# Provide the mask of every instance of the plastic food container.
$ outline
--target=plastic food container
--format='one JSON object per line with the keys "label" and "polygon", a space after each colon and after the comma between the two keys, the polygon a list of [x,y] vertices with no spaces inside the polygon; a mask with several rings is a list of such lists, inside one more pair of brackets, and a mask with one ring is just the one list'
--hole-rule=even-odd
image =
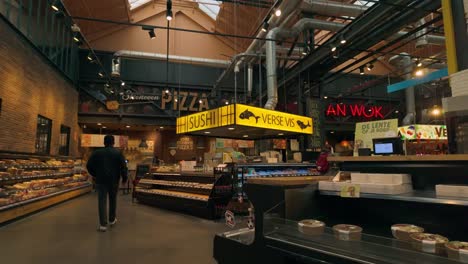
{"label": "plastic food container", "polygon": [[355,225],[341,224],[339,224],[332,227],[336,238],[340,240],[350,241],[351,240],[360,240],[361,238],[362,230],[364,230],[360,227]]}
{"label": "plastic food container", "polygon": [[445,246],[449,258],[464,263],[468,263],[468,242],[453,241],[445,244]]}
{"label": "plastic food container", "polygon": [[319,235],[323,233],[325,228],[325,223],[317,220],[311,219],[304,219],[306,220],[301,220],[298,224],[298,228],[300,232],[309,235]]}
{"label": "plastic food container", "polygon": [[422,233],[424,232],[424,228],[409,224],[394,224],[396,225],[392,225],[391,229],[393,236],[397,239],[405,241],[411,241],[410,235],[414,233]]}
{"label": "plastic food container", "polygon": [[414,233],[410,235],[413,247],[417,249],[418,250],[428,253],[432,253],[441,255],[445,253],[445,244],[450,241],[447,238],[440,235],[427,233]]}

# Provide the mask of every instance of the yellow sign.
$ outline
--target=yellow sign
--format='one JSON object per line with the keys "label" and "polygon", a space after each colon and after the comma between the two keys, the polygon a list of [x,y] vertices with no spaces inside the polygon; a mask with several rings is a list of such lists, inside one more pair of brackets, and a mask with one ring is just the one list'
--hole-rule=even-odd
{"label": "yellow sign", "polygon": [[176,133],[179,134],[197,131],[213,128],[230,125],[234,124],[234,105],[229,105],[218,108],[189,115],[177,118],[176,125],[177,125],[177,129]]}
{"label": "yellow sign", "polygon": [[344,198],[359,198],[360,196],[360,185],[346,185],[341,188],[340,196]]}
{"label": "yellow sign", "polygon": [[313,134],[313,129],[312,118],[286,113],[250,106],[240,104],[236,104],[236,124],[239,125],[269,129],[293,132],[307,134]]}
{"label": "yellow sign", "polygon": [[234,104],[177,118],[177,134],[181,134],[231,125],[236,125],[262,128],[275,130],[308,134],[312,134],[313,130],[312,118],[255,107],[239,104]]}

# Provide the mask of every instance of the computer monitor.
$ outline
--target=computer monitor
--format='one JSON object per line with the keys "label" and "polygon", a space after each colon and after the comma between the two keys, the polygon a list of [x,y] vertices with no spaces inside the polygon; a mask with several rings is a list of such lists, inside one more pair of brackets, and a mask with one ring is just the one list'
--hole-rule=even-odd
{"label": "computer monitor", "polygon": [[373,139],[373,143],[374,153],[376,155],[399,155],[403,154],[403,147],[401,138],[397,137],[392,137],[390,138],[377,138]]}

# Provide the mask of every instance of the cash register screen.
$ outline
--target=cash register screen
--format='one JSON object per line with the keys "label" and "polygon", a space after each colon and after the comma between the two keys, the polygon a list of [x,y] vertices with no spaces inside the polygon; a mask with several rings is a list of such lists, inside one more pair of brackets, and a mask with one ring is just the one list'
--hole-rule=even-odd
{"label": "cash register screen", "polygon": [[374,146],[374,153],[377,154],[390,154],[394,153],[393,146],[393,144],[391,143],[376,143]]}

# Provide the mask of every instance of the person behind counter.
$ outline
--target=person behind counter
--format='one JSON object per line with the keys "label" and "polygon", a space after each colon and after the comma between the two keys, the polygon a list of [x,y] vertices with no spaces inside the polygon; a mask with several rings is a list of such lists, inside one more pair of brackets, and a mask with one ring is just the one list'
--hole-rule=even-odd
{"label": "person behind counter", "polygon": [[[87,169],[96,182],[96,187],[98,194],[98,205],[100,226],[98,230],[104,232],[107,230],[108,219],[110,225],[113,226],[117,221],[116,217],[117,195],[120,178],[122,178],[122,182],[126,183],[128,179],[127,172],[127,167],[125,158],[121,152],[113,147],[115,140],[112,135],[106,135],[104,138],[104,147],[93,152],[87,163]],[[107,218],[107,195],[109,198],[109,218]]]}

